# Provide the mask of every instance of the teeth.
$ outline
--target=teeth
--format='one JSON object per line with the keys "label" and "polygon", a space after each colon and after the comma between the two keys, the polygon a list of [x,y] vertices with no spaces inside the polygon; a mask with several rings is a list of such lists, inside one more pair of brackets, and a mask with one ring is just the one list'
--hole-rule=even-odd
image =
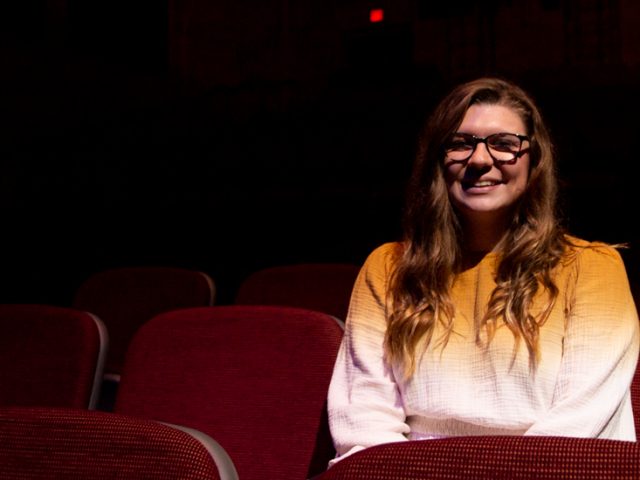
{"label": "teeth", "polygon": [[479,182],[474,183],[475,188],[476,187],[479,187],[492,186],[496,184],[496,182],[490,181],[481,181]]}

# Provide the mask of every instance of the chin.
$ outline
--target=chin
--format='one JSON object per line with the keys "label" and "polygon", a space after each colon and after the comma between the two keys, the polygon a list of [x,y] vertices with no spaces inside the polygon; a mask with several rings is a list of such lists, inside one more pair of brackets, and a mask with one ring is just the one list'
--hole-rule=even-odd
{"label": "chin", "polygon": [[494,212],[496,213],[503,212],[511,207],[508,205],[491,203],[487,202],[474,202],[472,203],[462,203],[457,206],[462,211],[472,213],[490,213]]}
{"label": "chin", "polygon": [[468,220],[481,219],[488,219],[494,217],[503,217],[512,210],[511,205],[497,204],[481,204],[475,203],[471,204],[467,203],[461,203],[456,205],[456,208],[460,213],[464,217]]}

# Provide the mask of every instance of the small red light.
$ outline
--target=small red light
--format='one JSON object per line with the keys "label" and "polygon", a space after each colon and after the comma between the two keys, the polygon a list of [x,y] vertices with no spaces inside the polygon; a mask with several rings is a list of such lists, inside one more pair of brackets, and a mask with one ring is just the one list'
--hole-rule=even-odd
{"label": "small red light", "polygon": [[384,10],[382,9],[371,9],[370,12],[369,18],[371,23],[378,23],[383,21],[384,19]]}

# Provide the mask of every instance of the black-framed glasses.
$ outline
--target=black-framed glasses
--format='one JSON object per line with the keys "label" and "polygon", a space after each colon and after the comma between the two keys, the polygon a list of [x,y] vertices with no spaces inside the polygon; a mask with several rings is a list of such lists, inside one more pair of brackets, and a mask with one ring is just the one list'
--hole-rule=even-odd
{"label": "black-framed glasses", "polygon": [[502,132],[493,134],[483,138],[471,134],[456,132],[444,145],[444,149],[446,160],[453,162],[465,162],[470,159],[479,143],[484,143],[487,147],[489,154],[495,163],[504,164],[514,164],[518,158],[527,153],[529,149],[522,149],[522,145],[524,141],[529,141],[529,136]]}

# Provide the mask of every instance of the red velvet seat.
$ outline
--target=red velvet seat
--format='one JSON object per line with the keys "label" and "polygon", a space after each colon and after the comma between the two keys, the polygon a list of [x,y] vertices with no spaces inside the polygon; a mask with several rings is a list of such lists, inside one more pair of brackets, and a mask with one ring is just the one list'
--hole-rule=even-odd
{"label": "red velvet seat", "polygon": [[308,263],[303,264],[276,266],[257,271],[249,275],[240,285],[235,300],[235,304],[262,305],[279,305],[305,308],[330,314],[341,320],[345,320],[354,283],[360,269],[357,265],[338,263]]}
{"label": "red velvet seat", "polygon": [[141,325],[159,313],[181,308],[213,305],[215,296],[214,282],[206,273],[179,268],[161,267],[125,267],[111,269],[96,273],[85,280],[78,289],[72,302],[73,307],[94,313],[103,320],[110,334],[110,346],[105,367],[105,373],[108,377],[117,379],[121,371],[127,349],[132,337]]}
{"label": "red velvet seat", "polygon": [[110,479],[133,480],[147,479],[160,480],[237,480],[237,475],[231,461],[222,447],[209,437],[199,432],[142,419],[98,411],[52,408],[6,408],[0,408],[0,479],[68,479],[105,480]]}
{"label": "red velvet seat", "polygon": [[158,315],[140,329],[131,343],[122,377],[115,408],[116,412],[180,424],[195,428],[212,436],[227,450],[243,480],[268,479],[302,479],[325,470],[327,462],[334,454],[326,419],[326,395],[343,330],[334,317],[323,313],[289,307],[233,305],[180,310]]}
{"label": "red velvet seat", "polygon": [[356,453],[338,462],[316,480],[464,480],[500,480],[613,479],[631,479],[640,478],[640,448],[637,443],[608,440],[562,437],[481,436],[477,437],[453,437],[444,439],[416,441],[379,445]]}
{"label": "red velvet seat", "polygon": [[636,434],[637,439],[640,439],[640,360],[638,366],[636,369],[632,383],[630,388],[631,392],[632,407],[634,414],[634,422]]}
{"label": "red velvet seat", "polygon": [[0,305],[0,406],[35,406],[93,408],[97,402],[108,341],[107,333],[103,324],[95,315],[69,308],[41,305],[6,305]]}

